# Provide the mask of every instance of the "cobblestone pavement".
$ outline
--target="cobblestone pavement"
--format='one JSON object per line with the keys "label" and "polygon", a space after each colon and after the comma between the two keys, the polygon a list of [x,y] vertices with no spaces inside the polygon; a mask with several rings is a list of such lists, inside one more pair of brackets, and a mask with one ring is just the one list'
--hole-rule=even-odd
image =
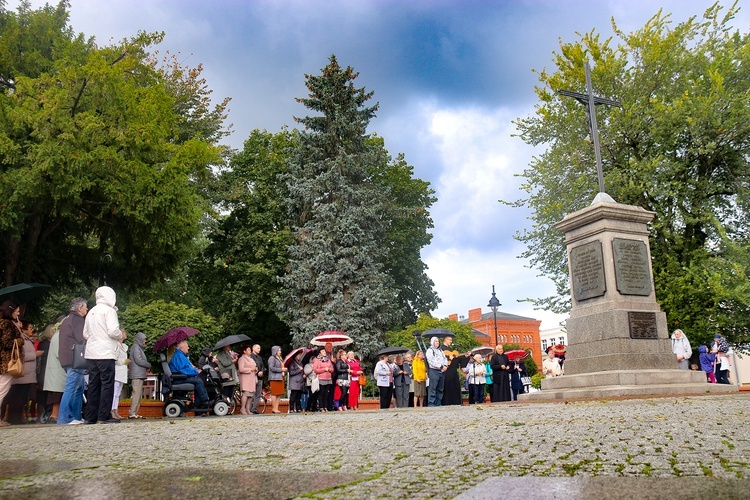
{"label": "cobblestone pavement", "polygon": [[0,498],[56,497],[61,498],[182,498],[211,493],[214,498],[287,498],[302,495],[315,498],[453,498],[492,476],[571,477],[710,477],[729,480],[750,478],[750,394],[550,403],[512,403],[458,407],[308,414],[244,416],[127,421],[117,425],[45,426],[13,426],[0,429]]}

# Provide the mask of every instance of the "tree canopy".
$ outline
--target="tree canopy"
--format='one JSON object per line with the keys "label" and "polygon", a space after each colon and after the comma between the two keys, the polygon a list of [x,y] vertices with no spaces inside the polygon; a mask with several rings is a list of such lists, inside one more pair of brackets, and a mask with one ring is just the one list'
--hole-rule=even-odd
{"label": "tree canopy", "polygon": [[557,89],[585,90],[583,64],[588,59],[593,61],[592,80],[597,94],[621,101],[623,108],[597,107],[606,190],[616,201],[640,206],[657,214],[651,226],[651,246],[657,299],[667,314],[670,326],[682,328],[698,341],[706,341],[719,331],[735,342],[747,340],[750,323],[750,297],[748,293],[748,257],[750,118],[750,55],[748,34],[731,29],[736,5],[725,11],[717,3],[698,16],[676,24],[660,10],[643,28],[624,34],[613,21],[617,44],[592,30],[573,42],[562,42],[553,59],[554,71],[538,70],[539,82],[536,91],[540,101],[534,114],[516,121],[520,137],[529,144],[545,147],[523,173],[528,197],[516,203],[532,208],[533,227],[516,238],[528,245],[523,257],[557,283],[558,296],[537,300],[537,304],[561,313],[569,307],[568,275],[562,236],[552,224],[592,202],[597,189],[593,148],[588,141],[588,126],[581,106],[572,99],[557,94]]}
{"label": "tree canopy", "polygon": [[34,10],[24,1],[15,13],[0,8],[3,35],[0,39],[0,209],[3,281],[8,284],[20,281],[37,281],[60,285],[82,280],[92,283],[106,271],[108,281],[117,286],[134,288],[165,276],[189,254],[201,217],[208,208],[201,193],[212,176],[210,166],[221,163],[221,150],[216,141],[225,134],[223,126],[227,101],[210,107],[210,93],[198,69],[180,67],[169,54],[160,61],[158,53],[149,54],[149,48],[161,42],[163,33],[144,33],[103,48],[73,32],[68,23],[68,1]]}

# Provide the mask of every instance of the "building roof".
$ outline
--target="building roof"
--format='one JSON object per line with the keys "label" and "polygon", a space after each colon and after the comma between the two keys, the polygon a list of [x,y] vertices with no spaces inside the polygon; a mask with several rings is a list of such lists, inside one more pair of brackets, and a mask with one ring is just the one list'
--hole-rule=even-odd
{"label": "building roof", "polygon": [[[534,321],[538,321],[537,319],[533,318],[516,315],[497,311],[497,320],[513,320]],[[482,314],[480,321],[494,319],[493,312],[488,312]],[[464,324],[470,323],[467,317],[463,319],[459,320],[459,323]]]}
{"label": "building roof", "polygon": [[483,338],[481,337],[487,338],[491,338],[490,335],[476,329],[472,328],[472,335],[476,338]]}

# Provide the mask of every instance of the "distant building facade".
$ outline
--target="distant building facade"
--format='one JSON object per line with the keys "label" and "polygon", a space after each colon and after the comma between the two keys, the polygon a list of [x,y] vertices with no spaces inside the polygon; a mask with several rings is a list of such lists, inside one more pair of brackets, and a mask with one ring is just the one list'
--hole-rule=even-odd
{"label": "distant building facade", "polygon": [[539,327],[542,321],[531,318],[499,312],[497,312],[497,337],[495,337],[495,326],[493,312],[482,313],[482,308],[477,308],[468,311],[468,318],[459,318],[457,314],[451,314],[448,318],[463,324],[468,324],[472,327],[475,338],[483,345],[493,347],[499,344],[517,344],[523,349],[531,349],[532,357],[540,368],[542,363],[542,353],[540,349],[540,332]]}

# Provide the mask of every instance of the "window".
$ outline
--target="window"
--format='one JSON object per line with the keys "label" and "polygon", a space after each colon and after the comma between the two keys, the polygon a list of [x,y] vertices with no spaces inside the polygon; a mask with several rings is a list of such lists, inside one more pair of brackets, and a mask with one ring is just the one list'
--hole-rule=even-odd
{"label": "window", "polygon": [[560,337],[559,340],[559,344],[565,345],[565,337]]}
{"label": "window", "polygon": [[547,339],[543,339],[542,342],[542,351],[545,352],[546,352],[548,348],[548,344]]}

